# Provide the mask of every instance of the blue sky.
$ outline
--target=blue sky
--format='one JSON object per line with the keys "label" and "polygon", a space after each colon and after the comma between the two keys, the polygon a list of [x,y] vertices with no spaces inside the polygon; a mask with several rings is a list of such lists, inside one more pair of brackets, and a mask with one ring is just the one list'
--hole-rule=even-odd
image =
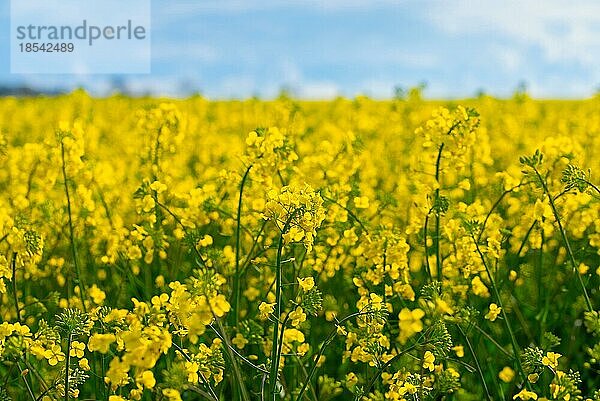
{"label": "blue sky", "polygon": [[[169,95],[185,95],[196,89],[211,98],[247,97],[254,95],[269,97],[276,95],[282,87],[289,88],[295,95],[306,98],[329,98],[339,95],[353,96],[360,93],[378,97],[391,97],[395,85],[408,87],[427,82],[427,97],[452,97],[471,96],[480,89],[499,96],[509,96],[521,81],[527,82],[530,93],[538,97],[588,97],[600,88],[600,0],[563,1],[505,0],[490,1],[460,0],[437,1],[345,0],[152,0],[152,73],[148,75],[128,75],[122,77],[132,91]],[[28,84],[45,88],[83,86],[95,94],[106,94],[116,76],[100,75],[26,75],[10,74],[9,51],[9,1],[2,0],[0,9],[0,84]]]}

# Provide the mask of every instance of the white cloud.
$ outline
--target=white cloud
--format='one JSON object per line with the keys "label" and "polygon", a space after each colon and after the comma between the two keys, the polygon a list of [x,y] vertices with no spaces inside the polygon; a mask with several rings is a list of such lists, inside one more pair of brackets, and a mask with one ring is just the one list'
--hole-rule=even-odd
{"label": "white cloud", "polygon": [[318,100],[327,99],[331,99],[335,97],[341,93],[338,85],[332,82],[328,81],[307,81],[309,82],[304,82],[298,91],[297,95],[301,98],[306,99],[314,99]]}
{"label": "white cloud", "polygon": [[377,98],[390,98],[393,94],[394,86],[394,81],[390,79],[375,78],[362,81],[357,85],[357,93],[359,92]]}
{"label": "white cloud", "polygon": [[523,54],[519,50],[514,47],[504,46],[493,46],[490,50],[493,55],[500,64],[503,70],[508,72],[513,73],[519,70],[523,63]]}
{"label": "white cloud", "polygon": [[395,42],[393,38],[382,36],[371,35],[366,37],[356,38],[350,43],[345,43],[322,54],[320,60],[321,62],[330,63],[341,63],[359,65],[367,65],[375,67],[390,66],[399,66],[407,68],[432,68],[440,64],[439,56],[434,53],[421,50],[416,50],[408,46],[404,46],[400,43]]}
{"label": "white cloud", "polygon": [[600,62],[600,31],[600,1],[594,0],[567,1],[561,0],[519,0],[489,1],[459,0],[450,2],[428,2],[423,8],[423,12],[437,27],[450,33],[488,33],[505,35],[523,44],[538,46],[547,60],[552,62],[575,61],[585,66],[598,66]]}
{"label": "white cloud", "polygon": [[158,96],[165,96],[176,97],[188,94],[182,91],[182,78],[174,76],[163,76],[159,77],[134,77],[127,79],[125,85],[128,91],[134,94],[138,94],[139,95],[149,93]]}
{"label": "white cloud", "polygon": [[288,60],[284,60],[279,66],[277,71],[273,72],[274,79],[266,81],[251,74],[243,73],[224,76],[220,79],[215,81],[201,83],[200,87],[203,93],[210,97],[219,98],[243,98],[254,95],[257,95],[264,98],[272,98],[278,95],[281,89],[287,89],[291,91],[294,96],[306,99],[328,99],[333,98],[341,93],[340,87],[334,82],[329,80],[313,79],[305,77],[298,65]]}
{"label": "white cloud", "polygon": [[302,80],[302,73],[298,66],[294,63],[289,60],[284,60],[281,67],[282,72],[283,82],[290,84],[295,84]]}
{"label": "white cloud", "polygon": [[282,79],[281,83],[291,89],[294,95],[307,99],[323,99],[332,98],[340,94],[340,90],[337,84],[328,80],[317,80],[305,78],[298,65],[289,60],[284,60],[280,68],[281,70]]}
{"label": "white cloud", "polygon": [[226,15],[257,11],[274,11],[292,12],[296,9],[313,10],[325,13],[331,13],[346,10],[361,11],[389,7],[403,7],[411,2],[400,0],[372,0],[368,1],[362,0],[172,0],[166,3],[154,8],[161,10],[160,18],[154,18],[154,24],[158,27],[169,26],[179,19],[206,14],[217,14]]}
{"label": "white cloud", "polygon": [[277,9],[286,9],[299,7],[304,8],[310,8],[325,11],[332,11],[352,9],[358,10],[365,9],[371,9],[380,7],[399,6],[407,3],[406,1],[390,0],[373,0],[369,1],[359,0],[204,0],[200,1],[194,0],[181,0],[177,1],[170,1],[168,8],[164,11],[169,15],[176,15],[200,13],[207,12],[230,13],[237,13],[247,11],[263,11]]}
{"label": "white cloud", "polygon": [[207,88],[209,92],[209,96],[213,94],[224,97],[246,97],[257,91],[257,87],[255,79],[251,76],[243,75],[234,75],[225,77],[210,88]]}

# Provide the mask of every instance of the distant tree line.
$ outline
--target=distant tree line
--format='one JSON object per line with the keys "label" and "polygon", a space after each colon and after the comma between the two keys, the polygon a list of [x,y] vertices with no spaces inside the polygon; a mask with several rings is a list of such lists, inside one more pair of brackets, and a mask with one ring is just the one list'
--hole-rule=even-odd
{"label": "distant tree line", "polygon": [[0,96],[9,96],[26,97],[44,95],[58,95],[66,92],[63,90],[58,89],[48,90],[44,89],[36,88],[26,85],[18,85],[12,86],[4,85],[0,85]]}

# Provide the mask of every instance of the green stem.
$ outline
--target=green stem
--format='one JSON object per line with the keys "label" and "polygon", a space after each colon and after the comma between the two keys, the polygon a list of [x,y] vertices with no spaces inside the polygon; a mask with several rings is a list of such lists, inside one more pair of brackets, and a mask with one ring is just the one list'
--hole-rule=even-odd
{"label": "green stem", "polygon": [[61,140],[62,171],[64,183],[64,188],[67,200],[68,222],[69,229],[71,250],[73,261],[75,267],[76,279],[79,289],[83,312],[87,312],[85,301],[85,286],[83,282],[83,279],[80,273],[80,269],[78,261],[77,249],[75,244],[75,240],[71,206],[71,202],[68,184],[68,180],[66,170],[65,153],[64,142]]}
{"label": "green stem", "polygon": [[18,361],[16,362],[24,382],[28,391],[28,395],[29,395],[32,401],[36,401],[36,399],[30,386],[28,380],[27,382],[26,374],[21,367]]}
{"label": "green stem", "polygon": [[221,332],[223,340],[226,346],[225,348],[229,357],[234,373],[235,379],[237,382],[242,399],[246,401],[250,401],[250,397],[241,373],[240,367],[234,353],[231,351],[233,347],[232,348],[231,342],[220,320],[214,314],[211,308],[211,313],[212,313],[219,329]]}
{"label": "green stem", "polygon": [[[226,345],[227,355],[229,356],[234,372],[235,378],[239,387],[241,394],[243,400],[249,400],[249,395],[245,386],[237,360],[231,350],[232,349],[231,342],[226,333],[221,322],[212,309],[211,307],[210,309],[214,319],[222,333],[220,336]],[[188,230],[176,214],[175,214],[165,205],[159,202],[155,203],[171,215],[174,219],[182,228],[185,233],[188,234]],[[205,261],[194,244],[192,248],[203,267],[207,266]]]}
{"label": "green stem", "polygon": [[[261,226],[261,227],[256,235],[255,235],[252,246],[240,268],[240,271],[243,273],[247,269],[248,265],[253,258],[253,254],[255,249],[256,249],[258,242],[261,237],[265,227],[268,222],[268,221],[265,220]],[[266,249],[263,248],[263,250],[259,252],[257,252],[256,256],[259,256],[261,252],[266,252]]]}
{"label": "green stem", "polygon": [[[543,291],[542,276],[543,276],[544,248],[545,237],[543,227],[540,231],[541,237],[541,244],[539,252],[538,267],[537,266],[536,277],[538,290],[537,299],[537,307],[540,311],[542,300],[541,302],[542,297],[542,293],[547,291]],[[540,331],[541,334],[544,331]]]}
{"label": "green stem", "polygon": [[[101,375],[100,380],[101,378],[101,383],[105,383],[103,379],[106,375],[106,371],[104,355],[102,355],[101,360]],[[105,401],[108,401],[109,397],[109,395],[108,386],[104,385],[102,387],[103,393],[103,397]]]}
{"label": "green stem", "polygon": [[[297,364],[300,368],[301,369],[303,374],[304,374],[305,382],[308,380],[308,372],[307,372],[305,367],[298,356],[296,356]],[[313,398],[313,401],[318,401],[318,398],[316,393],[313,387],[311,385],[310,391],[311,389],[311,394]]]}
{"label": "green stem", "polygon": [[530,386],[520,360],[520,351],[509,320],[502,302],[499,292],[495,283],[495,280],[491,273],[484,256],[475,237],[472,236],[477,251],[481,259],[483,264],[495,297],[501,310],[501,311],[505,325],[509,334],[518,370],[528,389]]}
{"label": "green stem", "polygon": [[289,230],[291,222],[296,215],[301,209],[296,209],[288,217],[279,235],[276,262],[276,277],[275,281],[276,289],[276,294],[275,321],[273,333],[273,342],[271,356],[271,366],[269,378],[271,400],[276,401],[277,395],[276,391],[277,387],[277,379],[279,368],[280,352],[280,348],[278,343],[279,339],[279,320],[281,316],[282,308],[282,254],[284,242],[283,235]]}
{"label": "green stem", "polygon": [[545,181],[538,171],[534,166],[533,169],[543,187],[544,191],[547,196],[553,212],[556,221],[559,227],[560,233],[567,250],[572,266],[574,274],[577,276],[579,285],[580,285],[586,304],[587,308],[590,312],[594,310],[586,288],[582,278],[581,279],[581,274],[577,271],[578,265],[573,254],[570,243],[568,239],[560,218],[553,198],[550,193],[547,185]]}
{"label": "green stem", "polygon": [[230,351],[237,355],[240,359],[250,367],[264,373],[268,374],[270,372],[265,369],[261,367],[256,365],[239,353],[235,348],[231,346],[219,332],[217,329],[215,329],[212,325],[208,326],[213,330],[216,335],[223,341]]}
{"label": "green stem", "polygon": [[285,226],[279,237],[278,244],[276,264],[276,302],[275,315],[276,317],[273,332],[273,341],[271,359],[271,368],[269,377],[271,400],[276,401],[277,378],[278,374],[279,366],[278,339],[279,319],[281,315],[282,303],[282,282],[281,261],[283,246],[283,234],[289,226],[289,221]]}
{"label": "green stem", "polygon": [[233,296],[234,314],[233,312],[235,326],[237,326],[239,321],[240,280],[240,258],[241,244],[240,246],[241,238],[241,216],[242,210],[243,192],[245,184],[252,166],[251,164],[246,170],[244,175],[240,184],[237,213],[236,220],[237,225],[236,230],[236,243],[235,266],[235,273],[233,285]]}
{"label": "green stem", "polygon": [[426,345],[428,342],[422,343],[417,343],[403,350],[399,353],[389,360],[379,368],[371,379],[365,390],[364,394],[369,394],[377,379],[383,372],[387,367],[404,355],[419,347]]}
{"label": "green stem", "polygon": [[504,198],[506,196],[515,190],[523,185],[523,183],[521,183],[509,189],[504,191],[502,194],[496,201],[488,212],[482,224],[481,229],[478,235],[477,240],[480,240],[485,230],[486,225],[493,212],[499,205]]}
{"label": "green stem", "polygon": [[[203,376],[202,372],[198,372],[198,376],[199,378],[207,389],[209,393],[210,397],[213,401],[218,401],[219,399],[207,380]],[[184,349],[179,346],[176,342],[172,342],[173,346],[179,351],[186,360],[186,361],[190,362],[193,360],[187,354]]]}
{"label": "green stem", "polygon": [[480,377],[480,379],[487,397],[488,401],[494,401],[490,394],[479,361],[477,355],[472,346],[470,341],[465,333],[458,324],[456,326],[459,331],[465,340],[468,348],[473,357],[477,371]]}
{"label": "green stem", "polygon": [[[160,207],[165,210],[168,214],[172,216],[173,218],[180,226],[186,235],[189,235],[189,231],[178,216],[171,211],[167,206],[161,203],[157,200],[155,200],[155,203]],[[194,244],[194,245],[190,247],[192,248],[202,266],[206,268],[206,262]]]}
{"label": "green stem", "polygon": [[114,229],[114,224],[111,213],[103,193],[98,183],[94,182],[96,186],[98,195],[101,202],[103,206],[105,213],[110,225],[110,227]]}
{"label": "green stem", "polygon": [[17,292],[16,275],[16,263],[17,253],[15,252],[14,251],[11,265],[12,267],[12,285],[14,301],[16,312],[17,320],[20,324],[21,320],[20,308],[19,305]]}
{"label": "green stem", "polygon": [[509,358],[510,358],[512,359],[516,357],[510,353],[503,348],[491,335],[486,332],[481,328],[475,324],[473,324],[473,327],[477,330],[487,339],[493,344],[505,355]]}
{"label": "green stem", "polygon": [[361,222],[361,221],[350,209],[345,206],[342,205],[338,202],[333,199],[323,195],[321,195],[323,199],[324,200],[332,203],[344,209],[360,226],[368,236],[369,232],[365,225]]}
{"label": "green stem", "polygon": [[[330,333],[326,339],[321,346],[317,355],[303,385],[297,397],[296,396],[296,401],[300,401],[310,383],[313,376],[317,368],[318,363],[326,348],[333,340],[337,334],[337,326]],[[355,317],[367,314],[369,312],[358,312],[351,314],[340,320],[337,324],[338,326],[342,324],[348,320]]]}
{"label": "green stem", "polygon": [[281,356],[282,352],[284,335],[286,326],[289,320],[290,313],[288,312],[281,325],[281,332],[280,332],[278,345],[277,352],[277,360],[279,360]]}
{"label": "green stem", "polygon": [[[218,401],[213,398],[212,395],[194,385],[189,385],[191,386],[184,387],[184,390],[188,390],[198,394],[209,400]],[[160,398],[161,401],[165,399],[164,398]]]}
{"label": "green stem", "polygon": [[436,259],[437,279],[441,286],[443,281],[442,268],[442,264],[440,252],[440,217],[441,211],[439,210],[440,190],[440,168],[442,152],[444,148],[444,143],[442,142],[439,149],[437,158],[436,165],[435,179],[437,183],[437,187],[435,191],[435,201],[438,205],[438,209],[435,216],[435,230],[436,234],[435,249]]}
{"label": "green stem", "polygon": [[37,401],[38,400],[44,397],[42,396],[47,393],[50,389],[54,388],[54,385],[50,387],[36,368],[31,365],[26,358],[25,356],[24,358],[22,358],[23,362],[29,371],[30,371],[36,376],[42,387],[44,391],[37,397]]}
{"label": "green stem", "polygon": [[67,344],[66,360],[65,367],[65,382],[64,399],[65,401],[69,401],[70,397],[69,390],[70,382],[69,384],[70,368],[70,352],[72,340],[72,333],[68,333]]}
{"label": "green stem", "polygon": [[433,280],[432,277],[430,264],[429,259],[429,251],[427,242],[428,236],[428,227],[429,217],[432,210],[433,209],[430,209],[427,214],[425,218],[424,226],[423,231],[423,237],[425,257],[425,262],[426,272],[428,276],[430,282]]}
{"label": "green stem", "polygon": [[534,220],[534,221],[526,233],[524,237],[516,254],[517,258],[520,258],[521,253],[524,248],[531,233],[535,227],[537,223],[537,220]]}
{"label": "green stem", "polygon": [[585,180],[585,183],[592,187],[599,195],[600,193],[600,188],[599,188],[594,184],[591,182],[587,180]]}
{"label": "green stem", "polygon": [[[152,263],[144,267],[144,282],[145,296],[148,301],[151,297],[154,289],[153,281],[154,273],[160,271],[160,264],[158,247],[159,243],[155,243],[153,247],[153,256]],[[151,195],[155,203],[154,210],[155,222],[154,220],[153,226],[154,234],[156,235],[162,231],[162,225],[163,217],[161,212],[161,208],[158,203],[158,191],[153,190]],[[152,180],[157,181],[158,177],[154,176]]]}

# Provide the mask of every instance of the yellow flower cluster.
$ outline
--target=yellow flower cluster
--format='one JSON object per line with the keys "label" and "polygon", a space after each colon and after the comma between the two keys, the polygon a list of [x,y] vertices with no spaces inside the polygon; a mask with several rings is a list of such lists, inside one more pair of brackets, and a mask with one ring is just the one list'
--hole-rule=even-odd
{"label": "yellow flower cluster", "polygon": [[362,97],[319,102],[296,100],[283,96],[275,100],[210,101],[200,96],[177,100],[113,96],[99,100],[79,91],[59,97],[0,98],[0,384],[0,399],[106,399],[110,401],[224,399],[399,401],[446,399],[584,400],[599,401],[600,321],[600,191],[598,183],[600,136],[600,97],[574,101],[535,101],[522,94],[503,101],[486,96],[460,101],[426,101],[416,95],[383,101]]}
{"label": "yellow flower cluster", "polygon": [[325,218],[325,210],[323,207],[323,200],[320,195],[311,188],[309,184],[302,186],[284,186],[280,191],[274,190],[270,190],[267,194],[267,200],[264,214],[266,218],[274,221],[277,226],[282,232],[285,243],[302,242],[309,251],[312,249],[316,232]]}

